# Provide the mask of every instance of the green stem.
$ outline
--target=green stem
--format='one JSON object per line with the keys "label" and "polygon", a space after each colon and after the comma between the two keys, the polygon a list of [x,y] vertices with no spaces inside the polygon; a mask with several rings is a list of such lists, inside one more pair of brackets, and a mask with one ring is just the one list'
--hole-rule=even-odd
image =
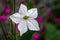
{"label": "green stem", "polygon": [[4,37],[5,35],[6,40],[7,40],[7,38],[5,34],[5,31],[2,26],[3,26],[4,22],[3,24],[2,21],[0,21],[1,25],[0,25],[2,29],[3,33]]}
{"label": "green stem", "polygon": [[[14,26],[13,29],[14,36],[14,40],[16,40],[16,34],[15,27],[16,29],[14,22],[13,25]],[[15,14],[16,8],[16,0],[14,0],[14,10],[13,8],[14,12]]]}
{"label": "green stem", "polygon": [[10,32],[12,36],[12,37],[10,36],[12,40],[13,40],[13,27],[12,20],[10,22]]}

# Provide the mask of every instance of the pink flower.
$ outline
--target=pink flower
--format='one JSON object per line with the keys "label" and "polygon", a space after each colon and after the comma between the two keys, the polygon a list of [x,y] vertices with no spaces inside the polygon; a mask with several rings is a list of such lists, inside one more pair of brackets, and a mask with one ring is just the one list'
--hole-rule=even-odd
{"label": "pink flower", "polygon": [[18,24],[16,24],[16,32],[18,32]]}
{"label": "pink flower", "polygon": [[1,17],[0,15],[0,20],[5,22],[6,20],[7,22],[7,17],[3,15]]}
{"label": "pink flower", "polygon": [[34,33],[32,37],[33,37],[34,40],[39,40],[40,39],[40,35],[38,33]]}
{"label": "pink flower", "polygon": [[38,16],[37,19],[37,21],[42,23],[43,21],[44,23],[44,18],[40,16]]}
{"label": "pink flower", "polygon": [[54,19],[55,23],[60,23],[60,18],[57,17]]}
{"label": "pink flower", "polygon": [[[58,19],[60,20],[60,18]],[[60,22],[60,21],[59,21],[59,22]]]}
{"label": "pink flower", "polygon": [[53,14],[52,10],[51,12],[50,10],[48,13],[48,16],[52,16]]}
{"label": "pink flower", "polygon": [[46,28],[44,27],[41,28],[41,33],[45,33],[46,32]]}
{"label": "pink flower", "polygon": [[11,11],[9,7],[6,7],[4,11],[5,14],[10,14]]}

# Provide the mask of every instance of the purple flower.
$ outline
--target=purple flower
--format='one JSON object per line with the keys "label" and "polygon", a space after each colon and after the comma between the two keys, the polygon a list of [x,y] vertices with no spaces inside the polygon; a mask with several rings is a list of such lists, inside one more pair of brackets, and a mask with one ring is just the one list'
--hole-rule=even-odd
{"label": "purple flower", "polygon": [[46,28],[44,27],[41,28],[41,33],[45,33],[46,32]]}
{"label": "purple flower", "polygon": [[48,16],[52,16],[53,14],[52,10],[51,12],[50,10],[48,13]]}
{"label": "purple flower", "polygon": [[44,18],[42,16],[38,16],[37,19],[37,21],[41,23],[44,22]]}
{"label": "purple flower", "polygon": [[1,17],[0,15],[0,20],[5,22],[6,20],[7,22],[7,17],[3,15]]}
{"label": "purple flower", "polygon": [[60,23],[60,18],[57,17],[54,19],[55,23]]}
{"label": "purple flower", "polygon": [[38,33],[34,33],[32,37],[33,37],[34,40],[39,40],[40,39],[40,35]]}
{"label": "purple flower", "polygon": [[16,24],[16,32],[18,32],[18,24]]}
{"label": "purple flower", "polygon": [[6,7],[4,11],[6,15],[7,14],[10,14],[11,11],[9,7]]}

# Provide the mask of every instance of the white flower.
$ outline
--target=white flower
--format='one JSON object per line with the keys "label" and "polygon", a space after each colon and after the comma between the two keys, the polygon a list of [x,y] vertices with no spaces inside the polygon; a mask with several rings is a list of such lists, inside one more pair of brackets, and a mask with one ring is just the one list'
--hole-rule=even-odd
{"label": "white flower", "polygon": [[19,10],[19,12],[12,15],[10,17],[11,20],[16,23],[20,23],[18,25],[19,32],[20,30],[20,33],[21,37],[23,33],[24,35],[25,31],[26,33],[29,27],[29,30],[38,31],[40,30],[39,26],[36,20],[34,19],[38,16],[37,9],[38,8],[33,8],[29,10],[27,10],[27,7],[23,4],[21,4]]}

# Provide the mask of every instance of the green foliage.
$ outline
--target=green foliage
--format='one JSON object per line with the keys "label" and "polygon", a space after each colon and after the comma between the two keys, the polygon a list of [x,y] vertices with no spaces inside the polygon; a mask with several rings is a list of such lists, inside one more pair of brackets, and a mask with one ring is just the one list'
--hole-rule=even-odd
{"label": "green foliage", "polygon": [[[47,22],[45,25],[46,28],[46,31],[45,34],[40,34],[40,35],[43,35],[44,38],[44,40],[60,40],[60,30],[57,30],[58,25],[60,27],[60,24],[56,24],[56,23],[54,23],[54,19],[55,17],[60,17],[60,0],[54,0],[53,4],[54,4],[54,7],[51,8],[53,13],[53,16],[52,16],[49,19],[52,19]],[[9,35],[7,35],[8,36],[6,40],[32,40],[32,35],[33,35],[34,31],[31,31],[29,30],[27,32],[20,37],[20,33],[19,33],[20,31],[17,33],[15,32],[15,28],[16,26],[15,26],[15,23],[12,22],[12,21],[9,21],[5,23],[5,22],[3,22],[2,21],[0,22],[0,36],[1,38],[0,38],[0,40],[2,39],[4,39],[3,37],[1,37],[1,35],[5,37],[5,35],[2,34],[5,34],[5,32],[9,31],[10,33]],[[9,15],[3,14],[4,12],[3,11],[5,10],[2,8],[3,6],[1,6],[1,5],[6,4],[6,5],[9,5],[10,8],[12,11],[11,11],[11,15],[12,13],[15,13],[17,8],[16,6],[18,5],[20,6],[19,3],[16,3],[16,1],[15,0],[8,0],[8,1],[7,0],[4,0],[4,3],[0,2],[0,15],[6,15],[8,17]],[[37,8],[38,8],[38,14],[39,16],[43,16],[45,18],[47,17],[47,12],[42,12],[43,11],[42,8],[45,8],[43,7],[44,5],[43,4],[45,4],[45,3],[43,3],[43,0],[41,0],[41,1],[39,0],[40,1],[39,4],[37,4]],[[29,2],[27,2],[27,7],[29,9],[33,8],[33,7],[35,5],[33,0],[31,0]],[[5,28],[3,31],[1,27],[4,26]],[[5,31],[4,33],[1,32]],[[47,8],[47,10],[50,8]],[[49,24],[48,22],[50,22]],[[10,29],[10,27],[12,28]],[[8,18],[8,19],[10,19]],[[10,23],[12,23],[10,24]],[[42,6],[42,7],[41,6]],[[2,22],[2,23],[1,22]],[[40,32],[39,33],[40,33]]]}
{"label": "green foliage", "polygon": [[55,40],[60,40],[60,30],[58,30],[55,34]]}
{"label": "green foliage", "polygon": [[21,40],[31,40],[32,38],[32,36],[34,32],[29,30],[29,31],[24,34],[21,38]]}
{"label": "green foliage", "polygon": [[56,31],[56,26],[48,23],[47,25],[46,23],[46,31],[45,36],[45,40],[54,40],[55,34],[55,33],[57,30]]}
{"label": "green foliage", "polygon": [[31,2],[28,2],[27,7],[29,9],[33,8],[34,4],[33,1],[29,1]]}

